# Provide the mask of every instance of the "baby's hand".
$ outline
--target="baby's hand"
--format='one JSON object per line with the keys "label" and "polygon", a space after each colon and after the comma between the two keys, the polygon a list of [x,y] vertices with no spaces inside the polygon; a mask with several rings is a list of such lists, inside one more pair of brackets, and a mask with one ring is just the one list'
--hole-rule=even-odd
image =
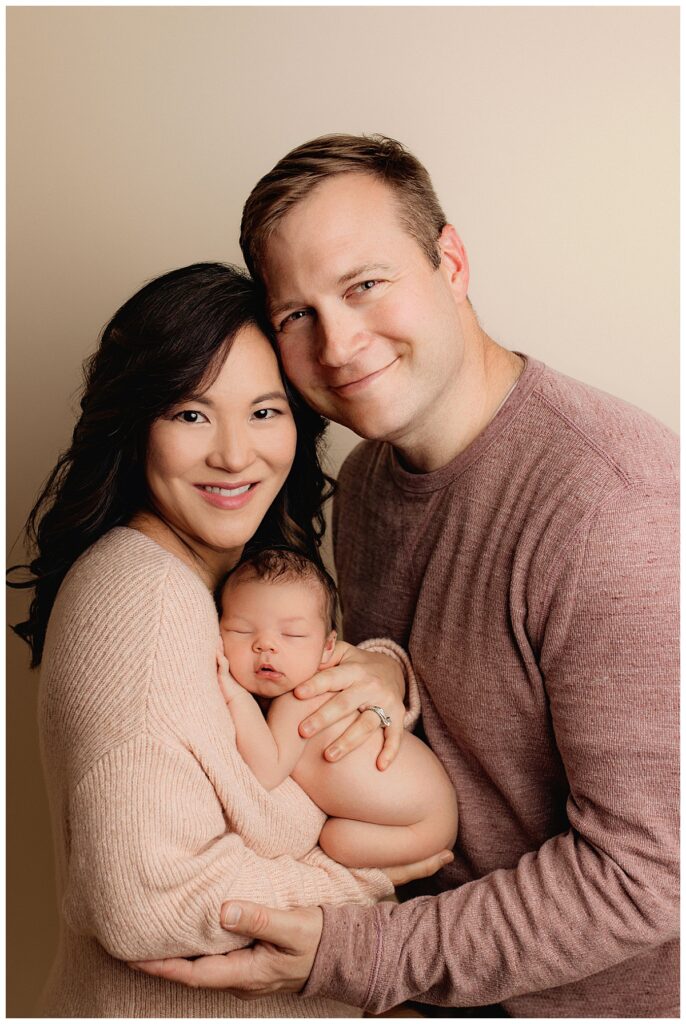
{"label": "baby's hand", "polygon": [[230,705],[237,693],[243,692],[242,688],[233,678],[230,673],[228,661],[224,653],[223,647],[220,640],[216,651],[218,678],[219,685],[226,704]]}

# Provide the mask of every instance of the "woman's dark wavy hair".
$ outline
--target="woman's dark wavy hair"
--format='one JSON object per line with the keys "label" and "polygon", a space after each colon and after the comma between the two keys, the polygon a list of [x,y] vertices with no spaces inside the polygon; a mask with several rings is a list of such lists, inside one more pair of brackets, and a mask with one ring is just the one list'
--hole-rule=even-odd
{"label": "woman's dark wavy hair", "polygon": [[[256,288],[251,279],[237,268],[219,263],[200,263],[172,271],[148,283],[121,307],[103,331],[97,351],[85,362],[80,416],[73,433],[71,446],[60,456],[28,518],[25,532],[36,557],[27,565],[13,567],[8,571],[28,570],[33,578],[9,582],[10,586],[35,590],[27,619],[12,628],[32,649],[32,668],[41,662],[48,620],[61,582],[77,558],[112,527],[126,524],[135,512],[149,504],[145,476],[145,458],[150,424],[172,407],[213,384],[236,334],[246,325],[255,325],[268,334]],[[248,546],[251,551],[281,543],[298,549],[321,564],[318,548],[325,528],[322,506],[331,493],[333,483],[320,466],[320,443],[327,423],[285,384],[297,428],[297,446],[293,466],[287,480]]]}

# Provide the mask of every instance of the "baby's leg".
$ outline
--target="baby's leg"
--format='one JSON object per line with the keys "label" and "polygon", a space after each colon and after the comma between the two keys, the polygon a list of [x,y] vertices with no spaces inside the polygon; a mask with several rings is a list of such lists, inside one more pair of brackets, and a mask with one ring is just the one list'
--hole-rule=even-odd
{"label": "baby's leg", "polygon": [[319,843],[324,852],[334,860],[350,868],[376,867],[380,868],[414,863],[453,846],[455,839],[455,831],[450,824],[446,827],[445,814],[442,823],[434,814],[416,823],[399,826],[378,824],[343,818],[328,818],[319,837]]}

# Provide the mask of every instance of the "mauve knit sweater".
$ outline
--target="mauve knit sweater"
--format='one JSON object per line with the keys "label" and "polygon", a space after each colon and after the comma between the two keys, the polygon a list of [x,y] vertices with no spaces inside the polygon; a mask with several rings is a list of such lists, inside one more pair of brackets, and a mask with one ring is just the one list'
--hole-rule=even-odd
{"label": "mauve knit sweater", "polygon": [[234,725],[216,682],[217,613],[210,592],[190,569],[143,534],[127,528],[115,528],[81,556],[62,585],[50,619],[40,685],[40,737],[54,830],[61,929],[59,947],[42,1004],[43,1015],[65,1017],[340,1017],[360,1013],[327,998],[306,999],[285,993],[255,1002],[242,1002],[223,992],[195,990],[133,971],[122,961],[225,951],[247,943],[220,928],[220,904],[230,896],[282,907],[351,901],[366,904],[393,891],[381,871],[347,869],[330,860],[316,845],[325,816],[290,778],[269,794],[260,785],[237,753]]}
{"label": "mauve knit sweater", "polygon": [[369,635],[387,635],[408,649],[420,688],[424,731],[456,787],[460,817],[455,861],[423,889],[441,894],[373,908],[324,908],[324,932],[305,994],[326,994],[377,1012],[408,998],[463,1007],[500,1003],[515,1017],[678,1016],[678,461],[675,435],[645,413],[530,361],[511,396],[481,435],[449,465],[429,474],[404,471],[387,444],[365,442],[344,463],[335,512],[335,546],[347,639],[354,643]]}

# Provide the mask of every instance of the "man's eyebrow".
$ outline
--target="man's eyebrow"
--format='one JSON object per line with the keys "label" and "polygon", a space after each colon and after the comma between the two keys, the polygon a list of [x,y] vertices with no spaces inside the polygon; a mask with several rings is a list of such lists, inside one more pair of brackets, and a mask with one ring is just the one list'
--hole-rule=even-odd
{"label": "man's eyebrow", "polygon": [[[367,263],[358,266],[341,276],[336,283],[337,286],[342,286],[359,277],[376,272],[390,272],[392,268],[387,265],[379,263]],[[268,304],[268,309],[270,317],[276,317],[287,311],[297,309],[307,305],[301,300],[296,299],[292,299],[276,304]]]}
{"label": "man's eyebrow", "polygon": [[356,278],[361,277],[367,274],[380,271],[387,272],[391,269],[388,265],[377,263],[366,263],[358,266],[340,277],[337,283],[339,285],[343,285],[348,283]]}
{"label": "man's eyebrow", "polygon": [[288,300],[275,306],[268,303],[268,312],[270,317],[275,317],[289,310],[297,309],[303,306],[303,302],[296,300]]}

